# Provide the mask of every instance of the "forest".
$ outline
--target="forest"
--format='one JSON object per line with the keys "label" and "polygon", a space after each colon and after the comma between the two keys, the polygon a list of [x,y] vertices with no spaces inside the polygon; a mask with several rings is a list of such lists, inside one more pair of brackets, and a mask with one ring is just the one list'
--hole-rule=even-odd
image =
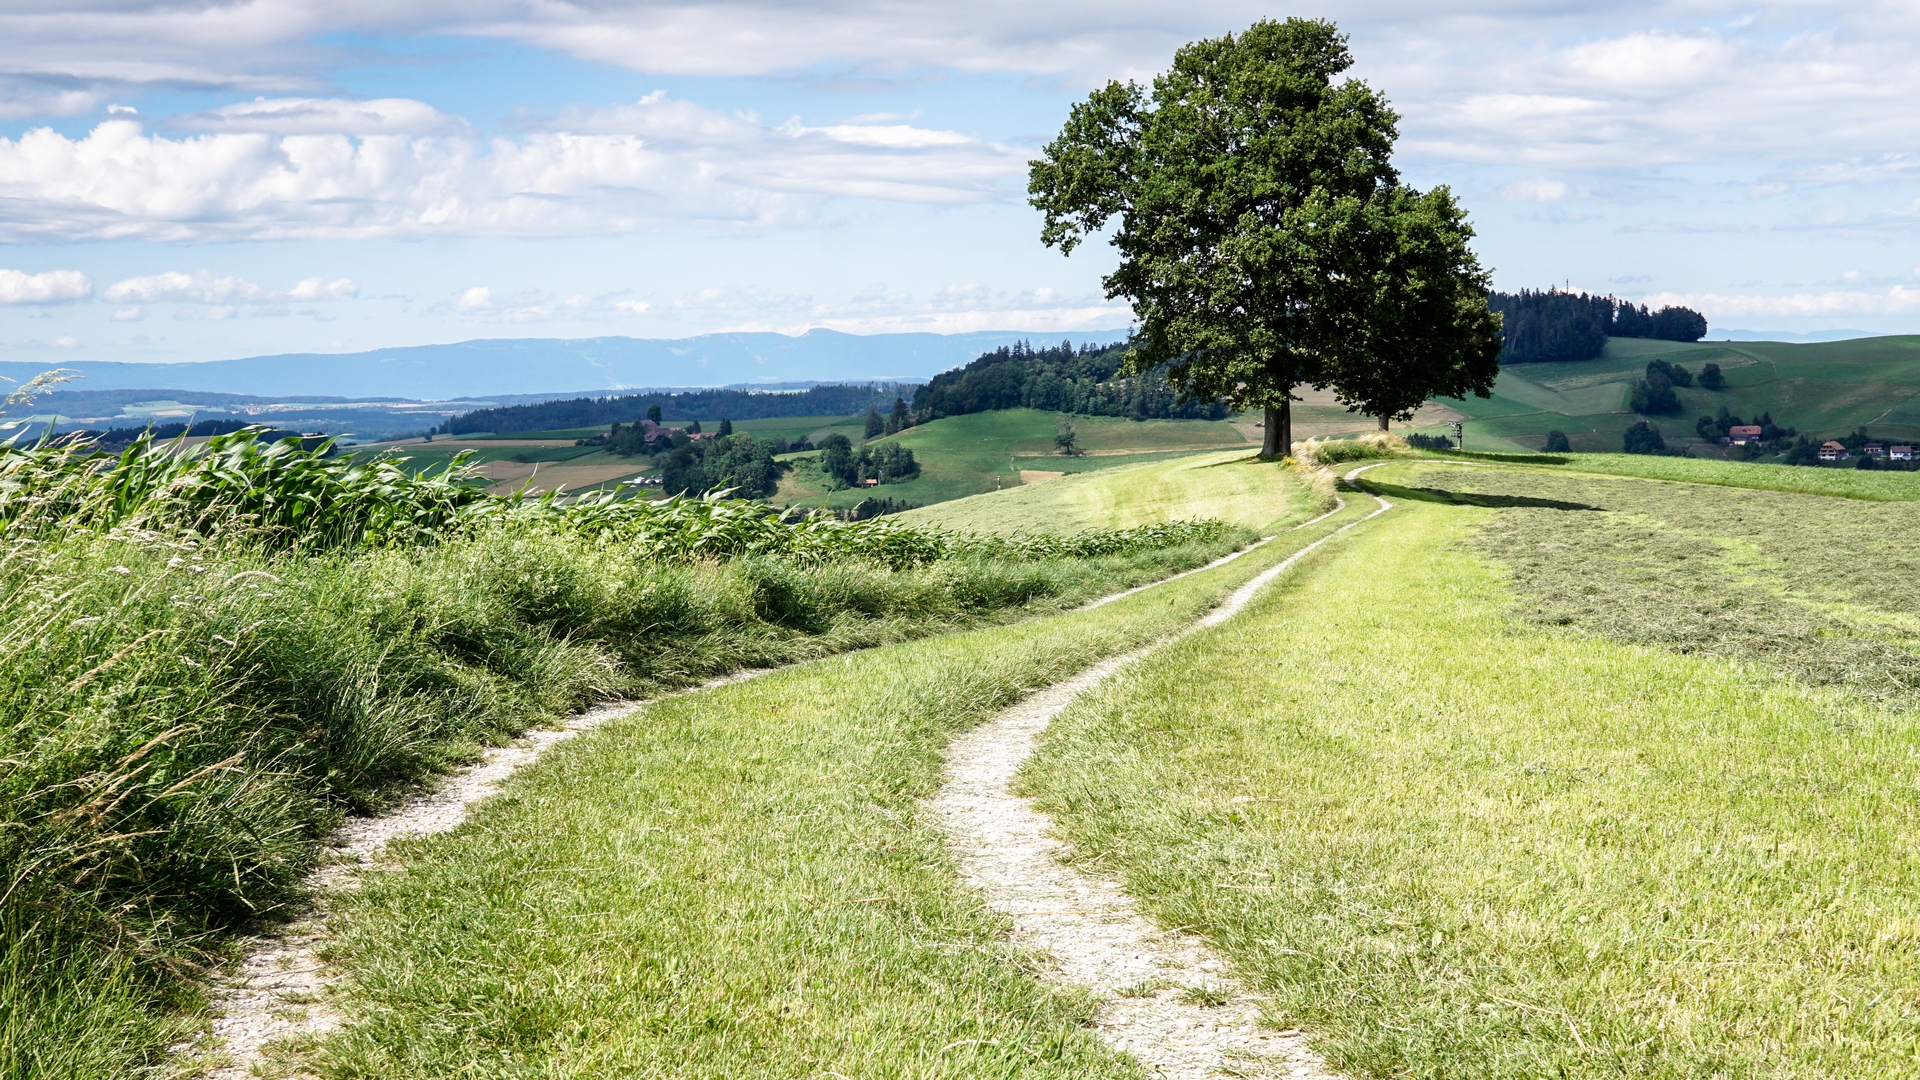
{"label": "forest", "polygon": [[1549,289],[1545,291],[1522,290],[1518,293],[1491,292],[1488,298],[1489,308],[1502,315],[1505,344],[1501,357],[1503,363],[1543,362],[1592,359],[1600,355],[1608,337],[1637,338],[1692,342],[1700,340],[1707,331],[1706,318],[1689,308],[1670,306],[1654,311],[1614,297]]}
{"label": "forest", "polygon": [[802,416],[842,416],[891,407],[896,396],[912,391],[912,384],[822,384],[797,393],[720,389],[675,393],[647,393],[597,398],[578,398],[477,410],[447,419],[438,430],[442,434],[496,433],[564,430],[638,421],[657,405],[664,420],[692,420],[726,417],[739,420]]}
{"label": "forest", "polygon": [[1058,347],[1035,349],[1027,341],[989,352],[965,366],[936,375],[912,398],[915,422],[923,423],[943,417],[1022,407],[1086,415],[1127,417],[1133,419],[1223,419],[1228,411],[1220,401],[1181,400],[1180,392],[1158,370],[1141,377],[1119,377],[1125,344],[1075,346],[1065,340]]}

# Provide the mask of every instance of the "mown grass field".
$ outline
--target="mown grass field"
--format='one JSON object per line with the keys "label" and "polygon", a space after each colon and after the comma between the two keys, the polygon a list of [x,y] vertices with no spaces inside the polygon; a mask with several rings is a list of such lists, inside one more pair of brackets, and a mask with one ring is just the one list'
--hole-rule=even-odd
{"label": "mown grass field", "polygon": [[[1733,342],[1674,343],[1635,339],[1610,339],[1603,357],[1592,361],[1510,365],[1503,369],[1492,398],[1448,399],[1434,403],[1466,415],[1467,450],[1538,450],[1550,429],[1566,432],[1576,452],[1619,451],[1624,430],[1642,418],[1627,411],[1630,386],[1651,359],[1661,358],[1698,372],[1706,361],[1720,364],[1729,386],[1717,392],[1694,387],[1676,390],[1684,409],[1674,416],[1647,417],[1675,447],[1696,441],[1695,421],[1724,407],[1745,419],[1769,411],[1776,422],[1824,438],[1866,427],[1875,438],[1920,444],[1920,336],[1897,336],[1813,344]],[[1415,423],[1416,430],[1440,434],[1440,427]]]}
{"label": "mown grass field", "polygon": [[1336,1065],[1361,1077],[1808,1077],[1920,1076],[1920,816],[1916,816],[1920,611],[1908,543],[1920,513],[1906,504],[1731,487],[1733,469],[1712,486],[1418,463],[1376,468],[1366,480],[1399,506],[1380,526],[1311,561],[1232,624],[1178,642],[1080,701],[1056,722],[1023,780],[1086,861],[1120,877],[1163,925],[1192,927],[1218,943],[1271,1002],[1275,1024],[1303,1026]]}

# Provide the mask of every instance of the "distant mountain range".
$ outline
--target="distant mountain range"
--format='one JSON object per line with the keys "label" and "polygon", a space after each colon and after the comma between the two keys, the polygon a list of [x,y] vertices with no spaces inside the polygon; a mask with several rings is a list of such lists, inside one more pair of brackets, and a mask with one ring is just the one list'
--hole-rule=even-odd
{"label": "distant mountain range", "polygon": [[[999,330],[949,335],[924,333],[853,335],[818,329],[796,336],[767,333],[715,334],[683,339],[493,339],[342,354],[290,354],[193,363],[132,363],[81,361],[60,365],[80,371],[86,381],[68,384],[73,390],[161,389],[269,396],[385,397],[435,401],[568,392],[608,392],[657,387],[710,387],[745,384],[922,380],[1020,339],[1053,344],[1056,336]],[[22,383],[50,365],[0,361],[0,374]],[[1125,329],[1058,335],[1100,343],[1125,339]]]}

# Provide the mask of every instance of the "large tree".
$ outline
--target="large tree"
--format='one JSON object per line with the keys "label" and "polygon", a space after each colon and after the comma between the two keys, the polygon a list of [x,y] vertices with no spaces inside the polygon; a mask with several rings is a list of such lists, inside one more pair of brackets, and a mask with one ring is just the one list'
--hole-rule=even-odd
{"label": "large tree", "polygon": [[1328,347],[1326,379],[1343,405],[1378,419],[1382,431],[1394,420],[1408,420],[1429,398],[1489,395],[1500,370],[1501,320],[1487,307],[1488,277],[1469,246],[1474,231],[1445,187],[1423,193],[1398,186],[1333,216],[1351,234],[1328,243],[1323,249],[1341,261],[1329,267],[1327,314],[1339,330]]}
{"label": "large tree", "polygon": [[[1343,37],[1328,21],[1259,22],[1243,33],[1186,45],[1151,88],[1112,82],[1074,107],[1065,127],[1030,169],[1030,201],[1046,215],[1042,240],[1067,252],[1118,218],[1112,241],[1122,259],[1104,282],[1109,298],[1127,297],[1140,324],[1125,361],[1134,374],[1163,365],[1184,392],[1265,409],[1264,457],[1290,453],[1292,392],[1298,385],[1335,386],[1347,400],[1390,403],[1386,395],[1361,383],[1383,378],[1356,358],[1397,339],[1379,320],[1413,326],[1420,289],[1379,287],[1378,261],[1401,218],[1393,208],[1434,198],[1401,191],[1390,161],[1397,118],[1382,97],[1358,80],[1334,81],[1352,62]],[[1424,365],[1437,354],[1426,347],[1387,362]],[[1351,280],[1355,273],[1376,285],[1370,291]]]}

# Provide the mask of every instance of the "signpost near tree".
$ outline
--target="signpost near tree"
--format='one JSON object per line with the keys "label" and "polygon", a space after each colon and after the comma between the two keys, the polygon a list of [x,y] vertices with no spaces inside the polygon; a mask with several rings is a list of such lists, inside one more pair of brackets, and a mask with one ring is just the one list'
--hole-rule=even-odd
{"label": "signpost near tree", "polygon": [[1300,386],[1330,387],[1349,406],[1385,416],[1401,416],[1435,393],[1491,392],[1499,322],[1486,310],[1487,279],[1465,244],[1473,233],[1445,188],[1424,194],[1402,186],[1390,160],[1398,120],[1383,97],[1358,80],[1333,81],[1353,64],[1343,36],[1325,20],[1257,22],[1243,33],[1186,45],[1151,88],[1111,82],[1074,107],[1063,130],[1030,169],[1030,201],[1045,214],[1042,241],[1066,252],[1119,218],[1111,243],[1121,253],[1120,266],[1104,279],[1107,297],[1129,299],[1140,325],[1124,361],[1132,375],[1164,367],[1169,379],[1190,395],[1264,409],[1266,459],[1290,453],[1292,392]]}

